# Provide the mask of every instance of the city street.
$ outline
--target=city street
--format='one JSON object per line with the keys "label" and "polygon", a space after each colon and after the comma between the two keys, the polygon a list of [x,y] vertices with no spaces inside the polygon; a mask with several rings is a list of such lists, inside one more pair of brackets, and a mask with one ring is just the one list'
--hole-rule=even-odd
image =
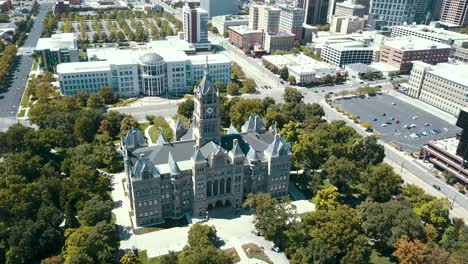
{"label": "city street", "polygon": [[42,24],[47,11],[52,8],[52,4],[40,4],[39,14],[35,19],[34,24],[23,46],[18,51],[15,65],[12,67],[10,77],[11,79],[6,81],[6,83],[10,83],[8,88],[6,87],[7,91],[0,93],[0,131],[4,131],[7,130],[9,126],[17,122],[16,115],[27,81],[33,62],[32,53],[42,32]]}

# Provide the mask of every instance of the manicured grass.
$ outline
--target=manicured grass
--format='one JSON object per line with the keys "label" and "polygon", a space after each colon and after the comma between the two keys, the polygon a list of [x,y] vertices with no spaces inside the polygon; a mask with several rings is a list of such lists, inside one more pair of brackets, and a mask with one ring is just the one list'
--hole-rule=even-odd
{"label": "manicured grass", "polygon": [[273,264],[273,263],[263,251],[259,246],[253,243],[250,243],[242,245],[242,247],[246,254],[249,258],[255,258],[261,260],[262,260],[268,263]]}
{"label": "manicured grass", "polygon": [[159,136],[159,128],[160,126],[163,130],[164,137],[166,141],[168,141],[172,140],[174,134],[170,125],[169,124],[163,117],[159,116],[155,116],[153,119],[154,126],[150,128],[149,133],[151,140],[154,144],[156,142]]}
{"label": "manicured grass", "polygon": [[[146,249],[138,252],[138,258],[141,263],[142,264],[160,264],[161,260],[161,257],[165,255],[149,259],[147,255]],[[181,253],[179,252],[174,252],[178,255]]]}
{"label": "manicured grass", "polygon": [[24,110],[23,108],[17,115],[17,117],[24,117],[26,112],[25,108]]}
{"label": "manicured grass", "polygon": [[188,225],[188,222],[186,218],[187,217],[183,217],[179,219],[166,219],[164,223],[149,227],[134,229],[134,234],[139,235],[143,234],[157,231],[171,228],[176,227],[184,226]]}
{"label": "manicured grass", "polygon": [[230,256],[234,263],[237,263],[241,261],[240,257],[237,252],[235,248],[229,248],[222,251],[226,252],[224,253]]}
{"label": "manicured grass", "polygon": [[143,123],[139,123],[139,128],[144,135],[144,132],[150,124],[149,122],[145,122]]}
{"label": "manicured grass", "polygon": [[24,91],[23,96],[21,102],[21,106],[24,108],[28,107],[29,103],[29,96],[26,91],[25,93]]}
{"label": "manicured grass", "polygon": [[115,104],[110,106],[111,107],[121,107],[126,106],[138,100],[138,98],[129,98],[131,99],[126,99],[119,102]]}
{"label": "manicured grass", "polygon": [[374,249],[371,254],[370,259],[370,263],[373,264],[396,264],[396,262],[392,261],[390,257],[383,256],[381,253]]}

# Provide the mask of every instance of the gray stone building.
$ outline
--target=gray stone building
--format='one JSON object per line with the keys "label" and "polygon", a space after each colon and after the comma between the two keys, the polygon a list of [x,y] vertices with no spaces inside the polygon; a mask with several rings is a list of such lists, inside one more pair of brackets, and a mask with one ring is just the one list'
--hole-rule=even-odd
{"label": "gray stone building", "polygon": [[232,125],[225,134],[221,134],[219,93],[209,75],[206,67],[204,77],[195,91],[195,108],[191,124],[187,129],[179,120],[176,125],[175,141],[169,142],[160,135],[155,145],[149,145],[138,129],[131,129],[121,140],[128,185],[129,195],[137,226],[148,226],[164,222],[168,218],[180,218],[190,213],[193,217],[204,216],[206,211],[216,207],[240,208],[247,193],[269,192],[273,197],[282,197],[288,195],[289,172],[291,164],[291,155],[290,144],[272,127],[267,130],[262,119],[258,116],[250,116],[239,132]]}

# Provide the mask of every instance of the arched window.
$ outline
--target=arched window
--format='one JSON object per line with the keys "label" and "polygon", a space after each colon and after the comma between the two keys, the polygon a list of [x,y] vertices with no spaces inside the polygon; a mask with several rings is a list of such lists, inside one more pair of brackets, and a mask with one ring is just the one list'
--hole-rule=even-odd
{"label": "arched window", "polygon": [[213,184],[213,196],[217,196],[218,194],[218,192],[219,188],[218,190],[219,185],[218,180],[215,180]]}
{"label": "arched window", "polygon": [[231,177],[227,178],[226,183],[226,193],[231,193],[231,178],[229,178]]}
{"label": "arched window", "polygon": [[208,181],[207,186],[207,197],[211,197],[212,195],[212,186],[213,188],[212,184],[213,185],[211,181]]}
{"label": "arched window", "polygon": [[220,180],[220,185],[219,190],[220,188],[220,193],[221,195],[225,193],[225,180],[223,179]]}

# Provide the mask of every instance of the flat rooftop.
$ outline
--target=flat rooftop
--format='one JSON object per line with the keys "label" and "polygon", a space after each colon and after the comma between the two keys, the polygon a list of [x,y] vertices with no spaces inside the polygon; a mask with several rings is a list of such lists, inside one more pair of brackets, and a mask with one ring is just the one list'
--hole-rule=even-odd
{"label": "flat rooftop", "polygon": [[260,30],[255,30],[251,29],[247,26],[243,25],[244,26],[232,26],[228,27],[229,29],[238,33],[242,35],[252,33],[262,33],[262,31]]}
{"label": "flat rooftop", "polygon": [[449,49],[452,47],[448,45],[416,37],[410,36],[406,36],[404,37],[400,37],[391,39],[384,42],[384,46],[386,46],[397,49],[402,50],[418,50],[441,49]]}
{"label": "flat rooftop", "polygon": [[263,58],[278,67],[282,67],[286,66],[290,69],[299,74],[314,73],[318,73],[322,72],[331,73],[335,72],[337,69],[335,67],[323,62],[315,60],[305,55],[301,54],[296,55],[290,54],[285,55],[271,55],[263,56]]}
{"label": "flat rooftop", "polygon": [[340,51],[349,50],[373,50],[373,48],[362,41],[348,41],[346,42],[330,43],[325,43],[332,48]]}
{"label": "flat rooftop", "polygon": [[414,25],[410,24],[412,25],[404,25],[394,26],[394,28],[398,28],[420,33],[423,34],[430,35],[443,39],[464,40],[468,40],[468,35],[459,33],[457,32],[446,30],[442,28],[437,28],[431,25]]}
{"label": "flat rooftop", "polygon": [[108,71],[110,70],[110,66],[109,62],[105,61],[94,61],[90,62],[80,62],[66,63],[62,63],[57,65],[57,72],[69,72],[78,73],[87,72]]}
{"label": "flat rooftop", "polygon": [[47,49],[51,50],[66,49],[78,49],[77,45],[76,38],[74,33],[61,33],[59,34],[54,34],[49,38],[39,38],[39,39],[36,46],[36,50],[43,50]]}
{"label": "flat rooftop", "polygon": [[444,63],[440,63],[432,67],[432,70],[429,72],[441,78],[450,80],[459,84],[467,88],[468,88],[468,65],[466,64],[454,64]]}
{"label": "flat rooftop", "polygon": [[448,137],[450,138],[446,138],[438,140],[431,141],[431,143],[440,148],[444,150],[450,154],[456,156],[456,152],[459,142],[459,140],[455,137]]}

